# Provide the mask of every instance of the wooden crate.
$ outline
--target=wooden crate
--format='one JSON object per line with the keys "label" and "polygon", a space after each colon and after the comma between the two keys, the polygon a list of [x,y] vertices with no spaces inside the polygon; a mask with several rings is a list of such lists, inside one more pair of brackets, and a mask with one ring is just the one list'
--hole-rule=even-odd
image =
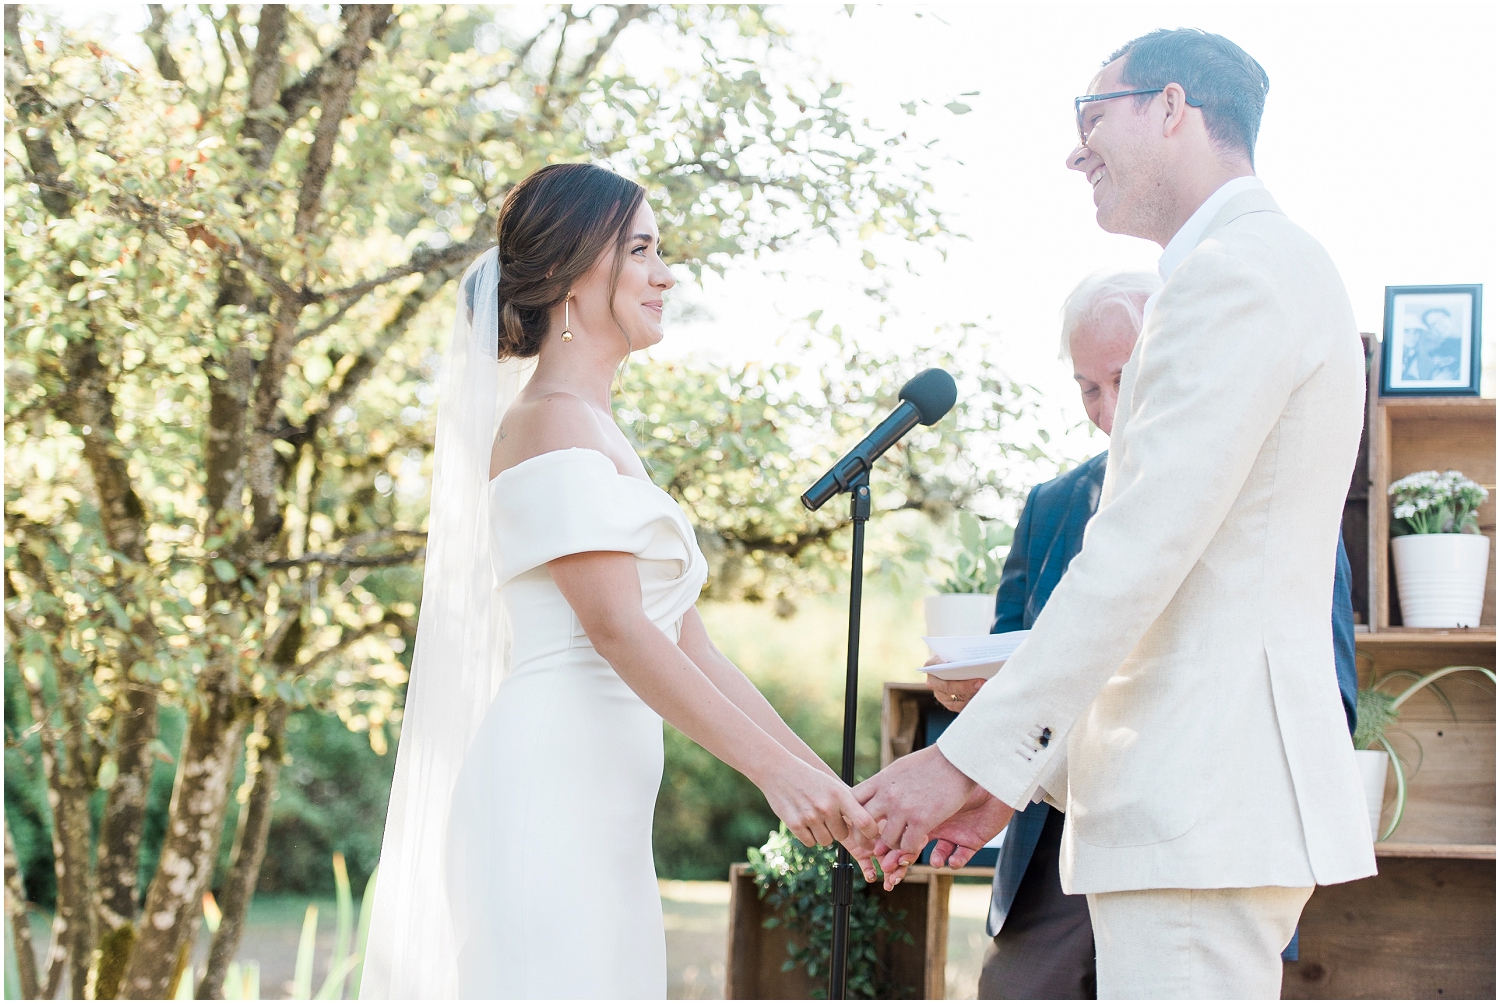
{"label": "wooden crate", "polygon": [[[802,939],[789,934],[784,927],[765,928],[764,923],[772,913],[760,897],[747,864],[734,864],[730,872],[731,889],[725,989],[726,999],[811,999],[814,991],[821,990],[826,997],[827,977],[812,980],[801,967],[789,972],[783,971],[789,941],[803,943]],[[884,946],[883,957],[896,984],[913,988],[913,997],[942,1000],[945,991],[948,926],[948,903],[953,873],[917,865],[909,871],[905,880],[890,893],[880,893],[891,908],[905,911],[904,928],[912,937],[913,945],[896,943]]]}
{"label": "wooden crate", "polygon": [[1351,883],[1318,888],[1302,913],[1299,962],[1284,964],[1282,996],[1286,999],[1495,999],[1495,861],[1489,860],[1381,856],[1379,876]]}
{"label": "wooden crate", "polygon": [[[1406,810],[1400,826],[1382,846],[1384,852],[1407,846],[1483,845],[1493,848],[1495,841],[1495,741],[1496,705],[1487,680],[1478,674],[1455,674],[1438,684],[1452,706],[1451,710],[1430,690],[1418,694],[1403,705],[1399,719],[1386,735],[1405,764],[1408,785]],[[1405,668],[1421,673],[1447,665],[1464,664],[1495,667],[1494,644],[1411,642],[1389,637],[1390,632],[1357,639],[1361,665],[1361,686],[1368,686],[1372,675]],[[1388,777],[1382,831],[1389,824],[1394,808],[1396,782],[1393,770]]]}
{"label": "wooden crate", "polygon": [[1490,489],[1491,496],[1478,513],[1481,529],[1491,539],[1490,562],[1481,623],[1493,640],[1495,625],[1495,538],[1496,516],[1495,399],[1480,398],[1374,398],[1371,408],[1370,505],[1370,590],[1374,615],[1371,621],[1375,632],[1403,625],[1389,547],[1391,517],[1387,491],[1392,482],[1417,471],[1456,469]]}
{"label": "wooden crate", "polygon": [[932,709],[941,708],[931,690],[922,682],[886,682],[883,689],[880,752],[880,765],[882,770],[894,760],[925,746],[923,731],[926,713]]}

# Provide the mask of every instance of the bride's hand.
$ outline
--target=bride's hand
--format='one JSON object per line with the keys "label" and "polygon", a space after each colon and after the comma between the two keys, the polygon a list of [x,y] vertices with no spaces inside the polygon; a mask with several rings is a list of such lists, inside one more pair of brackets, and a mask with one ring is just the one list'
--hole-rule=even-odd
{"label": "bride's hand", "polygon": [[[787,767],[770,783],[762,787],[771,808],[797,838],[807,846],[832,844],[836,841],[855,841],[854,846],[873,845],[879,833],[878,824],[842,782],[793,757],[789,757]],[[861,862],[869,875],[867,854]]]}

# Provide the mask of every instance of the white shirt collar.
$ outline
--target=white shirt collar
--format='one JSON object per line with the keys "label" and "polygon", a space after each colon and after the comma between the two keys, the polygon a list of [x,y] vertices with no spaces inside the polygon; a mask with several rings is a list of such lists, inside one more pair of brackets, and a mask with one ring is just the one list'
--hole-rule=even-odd
{"label": "white shirt collar", "polygon": [[1206,199],[1181,227],[1165,248],[1159,260],[1158,271],[1165,282],[1200,241],[1207,226],[1218,212],[1231,198],[1245,191],[1264,188],[1263,182],[1255,176],[1244,176],[1229,180]]}
{"label": "white shirt collar", "polygon": [[[1201,240],[1205,229],[1223,206],[1232,198],[1242,192],[1265,188],[1263,182],[1255,176],[1244,176],[1232,179],[1224,184],[1203,202],[1182,226],[1165,247],[1158,264],[1159,275],[1165,283]],[[1160,295],[1159,291],[1147,300],[1143,313],[1143,324],[1149,318]]]}

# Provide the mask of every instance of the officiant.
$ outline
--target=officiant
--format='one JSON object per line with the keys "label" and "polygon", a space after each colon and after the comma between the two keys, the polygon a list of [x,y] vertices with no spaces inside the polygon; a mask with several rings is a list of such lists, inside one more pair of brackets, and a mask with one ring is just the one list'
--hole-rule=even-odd
{"label": "officiant", "polygon": [[[994,939],[986,953],[978,988],[979,999],[1091,999],[1095,998],[1095,947],[1086,896],[1063,893],[1058,865],[1065,814],[1043,802],[1036,802],[1012,818],[996,868],[986,934]],[[1073,557],[1080,551],[1085,527],[1098,506],[1108,454],[1106,450],[1060,477],[1033,488],[1020,515],[997,595],[992,633],[1030,629]],[[1061,357],[1071,362],[1087,416],[1107,436],[1112,430],[1120,376],[1139,335],[1146,301],[1162,287],[1159,277],[1147,272],[1096,273],[1082,281],[1064,303]],[[1336,671],[1349,728],[1353,730],[1356,681],[1349,563],[1339,540],[1332,611]],[[938,701],[951,712],[959,712],[986,681],[928,679]],[[1286,957],[1295,960],[1295,939]]]}

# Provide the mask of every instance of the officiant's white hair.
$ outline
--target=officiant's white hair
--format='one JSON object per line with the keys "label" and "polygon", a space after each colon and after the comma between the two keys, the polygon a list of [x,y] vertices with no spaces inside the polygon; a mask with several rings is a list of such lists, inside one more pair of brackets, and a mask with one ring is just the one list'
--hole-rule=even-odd
{"label": "officiant's white hair", "polygon": [[1062,329],[1059,359],[1071,359],[1071,338],[1080,328],[1098,323],[1113,311],[1123,311],[1138,334],[1142,326],[1145,302],[1162,288],[1162,282],[1156,273],[1143,271],[1116,271],[1100,270],[1084,278],[1065,300],[1062,309]]}

